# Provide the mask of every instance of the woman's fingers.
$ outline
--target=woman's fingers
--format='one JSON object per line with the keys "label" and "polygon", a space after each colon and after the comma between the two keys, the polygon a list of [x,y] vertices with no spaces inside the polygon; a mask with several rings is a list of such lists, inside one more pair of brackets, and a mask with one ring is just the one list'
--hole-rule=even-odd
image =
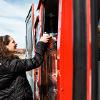
{"label": "woman's fingers", "polygon": [[44,35],[40,38],[40,42],[41,41],[45,43],[47,43],[51,37],[51,36],[48,35],[50,34],[46,34]]}

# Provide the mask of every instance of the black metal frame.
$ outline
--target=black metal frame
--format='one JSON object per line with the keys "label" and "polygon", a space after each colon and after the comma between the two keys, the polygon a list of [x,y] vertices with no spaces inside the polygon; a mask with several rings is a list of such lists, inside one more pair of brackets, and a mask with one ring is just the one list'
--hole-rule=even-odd
{"label": "black metal frame", "polygon": [[73,79],[73,100],[86,100],[86,93],[87,95],[86,89],[86,85],[87,81],[86,76],[87,60],[87,53],[86,38],[87,40],[86,33],[86,0],[73,0],[74,14],[73,13],[74,17],[74,60],[73,58],[74,64],[73,63],[74,67],[73,72],[74,70]]}

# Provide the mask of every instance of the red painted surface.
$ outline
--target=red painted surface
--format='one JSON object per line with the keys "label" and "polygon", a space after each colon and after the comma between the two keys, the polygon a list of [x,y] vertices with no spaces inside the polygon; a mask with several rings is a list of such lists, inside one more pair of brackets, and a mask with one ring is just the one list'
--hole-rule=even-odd
{"label": "red painted surface", "polygon": [[59,21],[60,28],[58,25],[59,30],[58,28],[58,39],[60,44],[58,44],[58,61],[59,59],[58,66],[58,100],[72,100],[72,96],[73,82],[73,4],[72,0],[60,0],[60,6],[61,6],[59,11],[60,15],[59,13],[60,17],[59,20],[60,22]]}
{"label": "red painted surface", "polygon": [[32,27],[33,30],[32,30],[34,34],[34,5],[33,3],[32,6],[32,23],[33,29]]}
{"label": "red painted surface", "polygon": [[92,84],[91,81],[92,77],[91,68],[91,62],[92,64],[91,59],[91,51],[92,53],[91,44],[91,5],[90,7],[91,3],[90,0],[86,0],[86,10],[87,8],[86,12],[87,24],[87,100],[93,100],[91,98],[92,94],[91,96],[91,89],[92,91],[91,87],[92,89],[91,84]]}
{"label": "red painted surface", "polygon": [[42,30],[43,24],[43,4],[41,3],[39,11],[39,18],[40,30],[40,35],[44,34],[43,33],[42,31],[44,30]]}
{"label": "red painted surface", "polygon": [[[41,79],[41,67],[37,68],[39,69],[34,69],[34,74],[35,72],[34,77],[34,100],[40,99],[40,93]],[[36,38],[36,34],[38,34],[38,32],[36,31],[40,31],[39,32],[40,37],[42,34],[42,16],[43,18],[42,14],[43,10],[43,6],[42,3],[39,3],[39,10],[38,8],[39,12],[39,16],[37,16],[36,25],[34,28],[34,37],[35,41],[37,37]],[[39,23],[40,30],[37,30],[36,29],[38,26]],[[42,0],[38,1],[40,2]],[[37,72],[37,76],[36,74]]]}

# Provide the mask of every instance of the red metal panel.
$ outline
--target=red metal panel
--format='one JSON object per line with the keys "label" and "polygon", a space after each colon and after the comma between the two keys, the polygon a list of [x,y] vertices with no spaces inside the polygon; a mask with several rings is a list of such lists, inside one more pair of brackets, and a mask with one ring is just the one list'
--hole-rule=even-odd
{"label": "red metal panel", "polygon": [[43,23],[43,4],[41,2],[39,13],[39,18],[40,30],[40,35],[42,35],[42,33],[43,29],[42,31]]}
{"label": "red metal panel", "polygon": [[34,34],[34,4],[32,4],[32,30]]}
{"label": "red metal panel", "polygon": [[[39,69],[34,69],[34,74],[35,72],[34,77],[34,100],[40,99],[40,92],[41,78],[41,67],[37,68]],[[36,21],[35,25],[36,24],[38,25],[34,27],[34,39],[36,40],[37,37],[36,36],[37,33],[39,36],[42,34],[42,14],[43,6],[41,2],[39,9],[39,17],[38,15]],[[39,23],[40,30],[36,30],[36,29],[38,26]],[[41,1],[42,0],[40,0],[40,1]],[[39,31],[39,34],[38,33]],[[35,41],[35,42],[36,42],[37,41]],[[33,23],[33,24],[34,24],[34,23]]]}
{"label": "red metal panel", "polygon": [[71,0],[60,0],[59,5],[59,25],[61,25],[57,27],[59,28],[58,31],[58,61],[59,59],[58,66],[59,66],[58,71],[58,100],[72,100],[72,96],[73,82],[73,1]]}
{"label": "red metal panel", "polygon": [[91,5],[90,0],[86,0],[86,15],[87,21],[86,19],[87,23],[87,100],[91,100],[91,95],[92,97],[91,92],[91,83],[92,85],[91,81],[92,77],[91,68],[91,54],[92,50],[91,47],[91,12],[90,8],[91,10]]}

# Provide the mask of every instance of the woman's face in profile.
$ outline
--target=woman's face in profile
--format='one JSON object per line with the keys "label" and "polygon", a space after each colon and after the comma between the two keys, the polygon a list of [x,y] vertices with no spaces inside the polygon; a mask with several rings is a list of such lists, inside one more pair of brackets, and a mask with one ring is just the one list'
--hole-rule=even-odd
{"label": "woman's face in profile", "polygon": [[10,44],[6,45],[7,49],[11,52],[16,52],[17,45],[15,41],[12,37],[9,37],[10,42],[8,43]]}

